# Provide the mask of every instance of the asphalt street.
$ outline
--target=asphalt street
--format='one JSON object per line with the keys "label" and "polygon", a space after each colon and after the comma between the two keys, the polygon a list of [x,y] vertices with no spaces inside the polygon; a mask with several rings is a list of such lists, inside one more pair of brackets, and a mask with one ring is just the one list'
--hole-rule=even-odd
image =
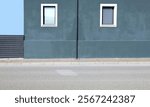
{"label": "asphalt street", "polygon": [[88,64],[68,65],[67,64],[63,66],[63,64],[59,66],[60,65],[44,64],[34,64],[30,63],[32,64],[0,64],[0,90],[40,90],[84,90],[82,89],[88,90],[86,89],[93,90],[131,90],[129,89],[136,90],[149,90],[150,88],[150,67],[149,65],[145,66],[141,65],[122,65],[116,64],[115,66],[113,65],[109,65],[105,64],[103,67],[103,64],[99,65],[92,66]]}

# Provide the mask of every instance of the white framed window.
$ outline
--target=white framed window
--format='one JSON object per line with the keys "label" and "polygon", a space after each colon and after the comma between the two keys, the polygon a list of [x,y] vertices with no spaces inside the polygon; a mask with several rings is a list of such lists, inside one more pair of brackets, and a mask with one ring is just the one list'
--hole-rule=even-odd
{"label": "white framed window", "polygon": [[100,27],[117,27],[117,4],[100,4]]}
{"label": "white framed window", "polygon": [[56,4],[41,4],[41,27],[57,27],[58,25],[58,5]]}

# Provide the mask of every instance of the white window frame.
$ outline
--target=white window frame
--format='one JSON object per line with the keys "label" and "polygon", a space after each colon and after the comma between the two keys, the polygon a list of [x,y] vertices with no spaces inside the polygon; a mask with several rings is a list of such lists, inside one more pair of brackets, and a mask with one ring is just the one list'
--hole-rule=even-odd
{"label": "white window frame", "polygon": [[[117,4],[100,4],[100,27],[117,27]],[[111,24],[103,24],[103,7],[114,7],[114,16],[113,14],[114,18],[113,16],[113,22],[115,23]]]}
{"label": "white window frame", "polygon": [[[57,27],[58,25],[58,4],[41,4],[41,27]],[[43,20],[44,22],[43,18],[44,14],[43,11],[43,7],[45,7],[45,6],[49,7],[53,7],[53,5],[56,9],[55,14],[55,16],[56,14],[55,19],[56,17],[55,22],[56,20],[55,24],[51,25],[42,24],[44,23]]]}

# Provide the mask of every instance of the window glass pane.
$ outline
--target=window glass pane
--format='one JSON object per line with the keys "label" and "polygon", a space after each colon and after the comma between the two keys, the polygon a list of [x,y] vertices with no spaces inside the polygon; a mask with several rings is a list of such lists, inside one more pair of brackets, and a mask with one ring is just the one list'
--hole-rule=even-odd
{"label": "window glass pane", "polygon": [[45,6],[43,7],[44,9],[44,17],[43,20],[44,18],[43,22],[45,22],[42,24],[49,25],[55,25],[56,21],[56,10],[55,6]]}
{"label": "window glass pane", "polygon": [[114,7],[103,7],[103,8],[102,12],[103,10],[102,14],[103,13],[102,17],[103,15],[102,19],[103,17],[102,21],[102,24],[113,24],[114,22],[113,23],[114,18],[113,20],[114,14]]}

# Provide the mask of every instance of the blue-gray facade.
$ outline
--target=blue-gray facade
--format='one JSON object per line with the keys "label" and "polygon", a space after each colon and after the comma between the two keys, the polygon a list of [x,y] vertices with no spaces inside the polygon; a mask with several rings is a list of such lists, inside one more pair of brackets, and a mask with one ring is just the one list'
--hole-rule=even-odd
{"label": "blue-gray facade", "polygon": [[[150,7],[149,5],[150,1],[146,0],[117,0],[119,1],[113,0],[24,0],[25,16],[25,30],[24,53],[24,58],[139,58],[150,57]],[[41,27],[41,4],[44,3],[48,4],[51,3],[58,3],[58,27]],[[100,3],[111,4],[117,4],[117,27],[100,27]]]}
{"label": "blue-gray facade", "polygon": [[[146,0],[94,0],[79,0],[80,3],[79,8],[79,38],[79,57],[84,58],[88,58],[95,57],[93,58],[102,57],[110,57],[112,58],[117,57],[121,58],[123,57],[127,58],[134,57],[150,57],[150,19],[150,7],[149,5],[150,1]],[[116,28],[100,28],[99,25],[99,14],[100,10],[99,9],[99,4],[102,3],[114,3],[118,5],[118,7],[117,20],[118,24]]]}
{"label": "blue-gray facade", "polygon": [[[75,58],[76,56],[76,43],[77,31],[76,33],[77,25],[77,4],[76,0],[25,0],[25,43],[24,41],[25,46],[24,57],[27,58]],[[57,3],[58,5],[58,27],[41,27],[41,3],[47,3],[45,4],[53,3]]]}

